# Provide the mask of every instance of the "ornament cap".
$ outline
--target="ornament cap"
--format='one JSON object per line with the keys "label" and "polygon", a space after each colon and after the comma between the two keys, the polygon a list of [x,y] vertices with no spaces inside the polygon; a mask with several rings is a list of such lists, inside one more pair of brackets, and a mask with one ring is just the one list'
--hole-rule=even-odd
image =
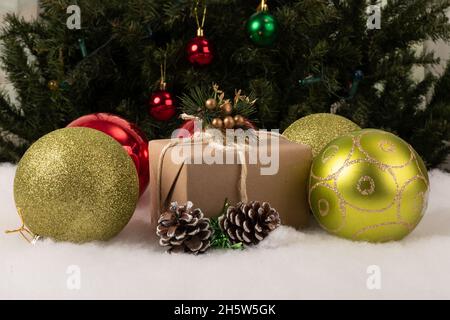
{"label": "ornament cap", "polygon": [[204,29],[201,27],[200,26],[197,30],[197,37],[203,37],[204,35]]}
{"label": "ornament cap", "polygon": [[162,79],[161,78],[160,85],[160,90],[166,90],[167,88],[167,83]]}

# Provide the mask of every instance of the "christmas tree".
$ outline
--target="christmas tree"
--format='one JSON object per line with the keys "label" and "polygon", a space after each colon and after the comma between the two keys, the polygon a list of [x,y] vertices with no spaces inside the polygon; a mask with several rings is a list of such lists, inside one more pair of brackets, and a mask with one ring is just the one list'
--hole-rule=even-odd
{"label": "christmas tree", "polygon": [[418,52],[414,47],[426,40],[450,39],[450,25],[445,13],[450,6],[450,0],[389,0],[382,5],[380,1],[350,0],[268,0],[269,11],[275,18],[278,37],[259,44],[251,41],[247,22],[261,1],[207,0],[204,35],[214,47],[212,64],[200,67],[193,65],[186,58],[186,46],[197,34],[198,25],[202,23],[204,2],[192,0],[76,0],[81,14],[81,28],[70,28],[67,22],[73,12],[67,10],[74,0],[41,0],[42,13],[38,20],[29,23],[13,15],[7,16],[6,25],[0,36],[4,47],[1,59],[5,70],[17,93],[17,101],[11,101],[5,93],[0,97],[0,161],[16,162],[32,142],[51,131],[65,126],[77,117],[94,112],[109,112],[117,114],[137,124],[151,139],[170,136],[172,130],[180,125],[181,120],[175,117],[168,121],[158,121],[149,116],[149,94],[160,86],[161,65],[166,64],[166,79],[169,91],[178,98],[195,86],[210,86],[214,82],[231,95],[238,89],[257,95],[257,127],[283,129],[301,116],[318,112],[335,112],[351,119],[363,127],[378,128],[394,132],[412,144],[430,167],[438,165],[450,151],[446,141],[450,140],[450,67],[440,80],[428,73],[422,80],[413,80],[413,69],[418,66],[431,66],[438,63],[432,52]]}

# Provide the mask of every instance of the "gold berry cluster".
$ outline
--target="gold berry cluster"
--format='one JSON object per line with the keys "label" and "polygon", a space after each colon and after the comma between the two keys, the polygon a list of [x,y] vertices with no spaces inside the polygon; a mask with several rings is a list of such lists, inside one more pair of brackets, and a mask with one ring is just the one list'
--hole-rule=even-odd
{"label": "gold berry cluster", "polygon": [[217,117],[213,119],[211,123],[214,128],[221,129],[232,129],[236,127],[241,127],[245,125],[245,119],[243,116],[239,115],[232,116],[233,108],[231,102],[227,100],[223,102],[219,107],[216,100],[217,99],[209,98],[205,103],[205,107],[210,110],[215,110],[218,106],[221,111],[222,117]]}

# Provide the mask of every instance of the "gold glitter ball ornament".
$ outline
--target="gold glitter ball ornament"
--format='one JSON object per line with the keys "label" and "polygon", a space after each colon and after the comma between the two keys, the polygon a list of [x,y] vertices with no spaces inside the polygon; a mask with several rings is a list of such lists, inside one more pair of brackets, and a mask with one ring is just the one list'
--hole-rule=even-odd
{"label": "gold glitter ball ornament", "polygon": [[309,185],[309,203],[314,215],[321,226],[330,233],[347,239],[374,242],[383,242],[401,239],[410,233],[419,223],[426,209],[429,190],[429,182],[427,170],[421,158],[410,145],[395,135],[384,131],[372,129],[366,129],[342,136],[329,143],[314,160],[311,169]]}
{"label": "gold glitter ball ornament", "polygon": [[325,113],[319,113],[303,117],[292,124],[282,133],[288,140],[304,144],[311,146],[314,157],[317,156],[328,143],[342,135],[361,129],[360,127],[348,119],[338,115]]}
{"label": "gold glitter ball ornament", "polygon": [[25,224],[33,233],[59,241],[84,242],[110,239],[119,233],[129,221],[135,209],[139,193],[139,184],[136,169],[131,159],[118,142],[102,132],[88,128],[65,128],[51,132],[34,143],[25,154],[18,165],[14,182],[14,196],[17,208],[21,213]]}

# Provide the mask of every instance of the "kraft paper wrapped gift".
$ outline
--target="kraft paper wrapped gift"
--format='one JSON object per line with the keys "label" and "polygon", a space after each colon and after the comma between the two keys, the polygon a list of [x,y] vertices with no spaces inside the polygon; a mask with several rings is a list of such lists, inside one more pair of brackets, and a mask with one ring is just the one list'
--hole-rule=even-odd
{"label": "kraft paper wrapped gift", "polygon": [[[233,205],[242,200],[268,201],[280,214],[282,224],[298,228],[303,227],[307,224],[309,216],[309,207],[307,197],[307,184],[312,158],[312,152],[309,146],[291,142],[281,136],[277,135],[279,142],[279,161],[278,172],[273,175],[261,175],[261,168],[270,166],[258,160],[256,164],[249,164],[249,148],[243,148],[240,154],[236,149],[234,164],[206,164],[201,151],[211,150],[214,155],[214,146],[207,141],[193,142],[176,142],[181,140],[167,139],[150,141],[149,146],[150,174],[150,205],[152,225],[156,225],[159,215],[171,202],[176,201],[181,204],[191,200],[196,208],[201,208],[205,215],[210,218],[219,216],[226,198]],[[191,153],[180,159],[173,159],[173,153],[180,154],[178,147],[191,144]],[[246,164],[237,164],[238,160],[244,153],[246,157]],[[269,142],[267,150],[270,156],[272,150]],[[258,139],[274,139],[269,136]]]}

